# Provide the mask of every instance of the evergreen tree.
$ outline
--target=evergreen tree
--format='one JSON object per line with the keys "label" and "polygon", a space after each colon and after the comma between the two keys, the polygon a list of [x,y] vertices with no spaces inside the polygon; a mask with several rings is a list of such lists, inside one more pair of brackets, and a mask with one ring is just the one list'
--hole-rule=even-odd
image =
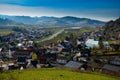
{"label": "evergreen tree", "polygon": [[99,43],[99,48],[102,49],[104,49],[103,40],[103,38],[101,37],[100,36],[99,41],[98,45]]}

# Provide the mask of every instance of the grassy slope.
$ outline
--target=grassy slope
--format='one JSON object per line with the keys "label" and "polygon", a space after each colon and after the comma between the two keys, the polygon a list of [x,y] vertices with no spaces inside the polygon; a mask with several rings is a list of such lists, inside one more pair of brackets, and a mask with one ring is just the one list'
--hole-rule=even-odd
{"label": "grassy slope", "polygon": [[35,70],[26,70],[20,71],[16,70],[18,71],[14,71],[6,73],[0,73],[0,80],[120,80],[120,78],[116,78],[108,76],[108,75],[99,74],[93,73],[95,74],[91,73],[91,74],[86,73],[74,72],[70,70],[66,69],[39,69],[39,70],[37,69]]}

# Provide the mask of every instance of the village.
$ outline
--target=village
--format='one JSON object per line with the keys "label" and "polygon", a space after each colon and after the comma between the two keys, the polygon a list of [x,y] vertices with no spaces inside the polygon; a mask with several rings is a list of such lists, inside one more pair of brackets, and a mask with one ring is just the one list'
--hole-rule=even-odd
{"label": "village", "polygon": [[[34,39],[38,38],[52,34],[50,31],[46,31],[42,29],[28,29],[28,30],[20,32],[16,32],[13,34],[6,35],[4,36],[0,36],[0,42],[5,44],[1,44],[0,49],[0,71],[12,70],[17,69],[26,69],[45,68],[69,68],[78,69],[82,71],[89,71],[93,72],[96,71],[117,76],[120,76],[120,57],[119,50],[117,54],[105,54],[110,51],[112,51],[113,52],[120,49],[119,48],[120,44],[112,45],[109,44],[107,40],[107,38],[103,37],[105,35],[102,33],[102,29],[92,32],[85,32],[77,37],[75,39],[73,34],[70,34],[70,36],[66,36],[64,40],[59,40],[55,43],[49,43],[49,45],[42,46],[38,46],[36,42],[34,42]],[[116,46],[118,46],[117,48],[116,50]]]}

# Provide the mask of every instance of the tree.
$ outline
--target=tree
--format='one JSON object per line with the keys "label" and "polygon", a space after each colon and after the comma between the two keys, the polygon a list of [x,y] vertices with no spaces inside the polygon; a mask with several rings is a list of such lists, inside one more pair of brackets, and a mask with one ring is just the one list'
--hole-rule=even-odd
{"label": "tree", "polygon": [[100,36],[99,41],[98,45],[99,43],[99,48],[102,49],[104,49],[103,40],[103,38],[101,37]]}
{"label": "tree", "polygon": [[76,43],[76,39],[74,37],[73,33],[70,33],[70,37],[72,45],[75,47]]}

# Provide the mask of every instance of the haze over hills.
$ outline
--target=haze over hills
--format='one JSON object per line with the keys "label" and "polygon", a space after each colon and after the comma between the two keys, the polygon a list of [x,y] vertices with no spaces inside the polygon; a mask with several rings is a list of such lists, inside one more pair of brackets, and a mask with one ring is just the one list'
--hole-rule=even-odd
{"label": "haze over hills", "polygon": [[99,27],[104,25],[105,23],[106,22],[95,20],[94,20],[87,18],[81,18],[69,16],[61,17],[62,18],[54,17],[46,17],[48,16],[37,17],[23,16],[12,16],[4,15],[0,15],[0,19],[1,18],[5,19],[6,18],[10,20],[14,21],[18,23],[22,23],[32,25],[37,25],[43,27]]}
{"label": "haze over hills", "polygon": [[0,19],[0,28],[2,29],[6,28],[10,28],[14,26],[21,25],[22,25],[22,23],[18,23],[14,21],[10,20],[6,18],[5,19],[1,18]]}
{"label": "haze over hills", "polygon": [[7,18],[0,18],[0,29],[10,29],[14,27],[22,27],[26,26],[26,27],[30,25],[26,25],[22,23],[16,22]]}
{"label": "haze over hills", "polygon": [[0,25],[2,26],[15,25],[17,23],[13,21],[6,18],[7,19],[0,18]]}

